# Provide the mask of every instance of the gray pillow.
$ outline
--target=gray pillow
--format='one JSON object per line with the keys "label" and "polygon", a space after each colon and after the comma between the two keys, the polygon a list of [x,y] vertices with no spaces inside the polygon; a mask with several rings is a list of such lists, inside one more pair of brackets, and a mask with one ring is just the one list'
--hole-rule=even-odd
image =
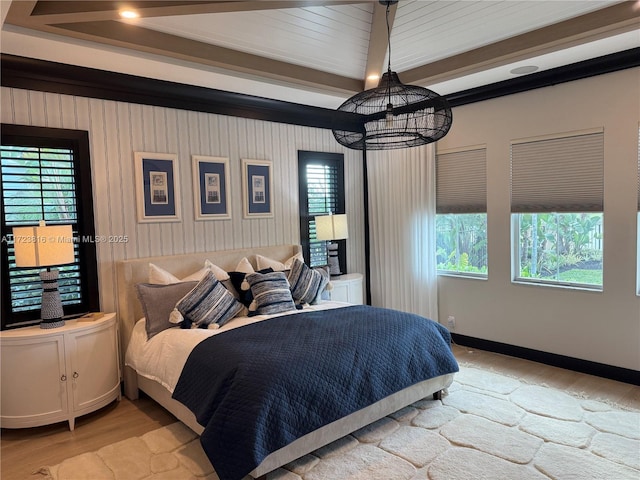
{"label": "gray pillow", "polygon": [[209,324],[215,324],[222,326],[231,319],[246,312],[245,306],[241,303],[226,289],[222,283],[218,281],[212,272],[208,272],[202,280],[175,305],[175,307],[189,324],[194,324],[198,327],[206,328]]}
{"label": "gray pillow", "polygon": [[138,296],[142,306],[145,316],[145,324],[148,340],[165,329],[179,326],[169,321],[170,315],[176,304],[181,299],[199,283],[195,281],[164,285],[142,283],[136,285]]}

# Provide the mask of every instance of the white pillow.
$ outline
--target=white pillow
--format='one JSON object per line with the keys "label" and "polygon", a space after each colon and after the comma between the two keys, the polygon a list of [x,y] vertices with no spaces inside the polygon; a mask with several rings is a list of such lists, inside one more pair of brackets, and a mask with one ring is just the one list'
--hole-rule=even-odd
{"label": "white pillow", "polygon": [[256,261],[258,270],[262,270],[267,268],[271,268],[275,271],[281,271],[290,270],[293,264],[294,260],[298,259],[300,261],[304,264],[304,259],[302,253],[298,253],[291,257],[284,262],[280,262],[258,254],[256,256]]}
{"label": "white pillow", "polygon": [[190,281],[200,281],[209,270],[205,267],[195,272],[184,278],[180,279],[171,273],[152,263],[149,263],[149,283],[154,284],[166,285]]}
{"label": "white pillow", "polygon": [[221,268],[206,259],[203,268],[181,279],[152,263],[149,263],[149,283],[165,285],[179,283],[189,281],[201,281],[209,270],[211,271],[220,282],[230,279],[228,273]]}
{"label": "white pillow", "polygon": [[245,257],[240,260],[240,261],[236,267],[235,271],[238,272],[247,273],[245,274],[250,274],[255,272],[253,267],[249,261],[246,257]]}
{"label": "white pillow", "polygon": [[214,274],[218,281],[224,281],[230,279],[229,275],[225,270],[218,266],[214,264],[210,261],[207,259],[204,264],[206,269],[210,270]]}

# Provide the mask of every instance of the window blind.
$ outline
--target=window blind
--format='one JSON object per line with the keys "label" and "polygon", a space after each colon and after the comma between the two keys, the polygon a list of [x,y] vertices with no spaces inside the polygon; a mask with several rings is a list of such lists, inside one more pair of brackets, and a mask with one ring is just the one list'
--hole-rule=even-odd
{"label": "window blind", "polygon": [[486,213],[486,147],[440,153],[436,157],[436,213],[440,214],[459,213]]}
{"label": "window blind", "polygon": [[309,163],[306,167],[307,198],[308,204],[308,218],[310,249],[310,264],[313,266],[326,264],[326,241],[314,241],[316,237],[316,227],[315,216],[331,213],[336,213],[338,208],[337,204],[338,190],[338,173],[335,165],[319,164]]}
{"label": "window blind", "polygon": [[299,151],[300,205],[301,239],[304,255],[310,266],[319,266],[327,264],[327,258],[326,241],[316,241],[315,217],[319,215],[325,215],[329,213],[344,213],[344,178],[343,155],[318,152]]}
{"label": "window blind", "polygon": [[567,136],[520,141],[511,143],[511,213],[544,212],[603,212],[604,166],[604,134],[602,130]]}
{"label": "window blind", "polygon": [[[66,148],[52,148],[2,145],[0,152],[0,160],[2,180],[3,220],[4,225],[9,233],[15,226],[36,225],[43,219],[49,225],[61,224],[70,225],[76,234],[78,217],[76,195],[73,150]],[[38,268],[18,268],[15,264],[14,243],[11,235],[7,235],[8,263],[12,312],[20,312],[39,309],[42,292]],[[74,245],[75,263],[59,267],[59,289],[63,305],[73,305],[81,302],[80,274],[78,246]]]}
{"label": "window blind", "polygon": [[95,236],[88,131],[6,124],[1,124],[2,140],[0,146],[0,195],[3,204],[0,213],[0,227],[3,241],[0,245],[1,266],[0,299],[2,310],[0,317],[2,329],[30,324],[39,322],[42,286],[39,276],[40,268],[16,268],[13,235],[13,228],[19,226],[35,226],[43,219],[47,225],[71,225],[74,236],[78,241],[74,243],[74,262],[56,267],[60,271],[58,283],[65,315],[72,315],[99,310],[99,302]]}

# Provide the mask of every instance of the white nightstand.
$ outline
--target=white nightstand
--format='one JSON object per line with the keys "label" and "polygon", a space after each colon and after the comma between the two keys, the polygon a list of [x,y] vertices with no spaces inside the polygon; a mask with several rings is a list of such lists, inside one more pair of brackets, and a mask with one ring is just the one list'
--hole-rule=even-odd
{"label": "white nightstand", "polygon": [[363,275],[359,273],[351,273],[331,278],[331,283],[333,284],[333,288],[330,292],[331,300],[346,302],[354,304],[363,304]]}
{"label": "white nightstand", "polygon": [[74,429],[75,418],[96,410],[121,397],[116,313],[109,313],[94,321],[86,322],[68,319],[63,327],[52,329],[42,329],[38,326],[22,328],[0,332],[1,381],[0,426],[4,428],[19,428],[39,426],[68,420],[70,429]]}

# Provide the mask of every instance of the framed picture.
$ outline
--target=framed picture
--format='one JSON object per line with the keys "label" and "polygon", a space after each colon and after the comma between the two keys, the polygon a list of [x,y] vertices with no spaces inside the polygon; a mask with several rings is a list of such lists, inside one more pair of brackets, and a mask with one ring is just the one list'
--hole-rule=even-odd
{"label": "framed picture", "polygon": [[142,152],[134,152],[135,167],[136,197],[138,222],[180,222],[180,207],[179,180],[177,166],[177,155],[169,154]]}
{"label": "framed picture", "polygon": [[228,158],[192,155],[193,173],[193,182],[195,213],[195,220],[222,219],[231,219],[229,203],[229,191]]}
{"label": "framed picture", "polygon": [[272,192],[272,178],[271,173],[272,161],[243,159],[243,192],[244,218],[264,218],[273,217]]}

